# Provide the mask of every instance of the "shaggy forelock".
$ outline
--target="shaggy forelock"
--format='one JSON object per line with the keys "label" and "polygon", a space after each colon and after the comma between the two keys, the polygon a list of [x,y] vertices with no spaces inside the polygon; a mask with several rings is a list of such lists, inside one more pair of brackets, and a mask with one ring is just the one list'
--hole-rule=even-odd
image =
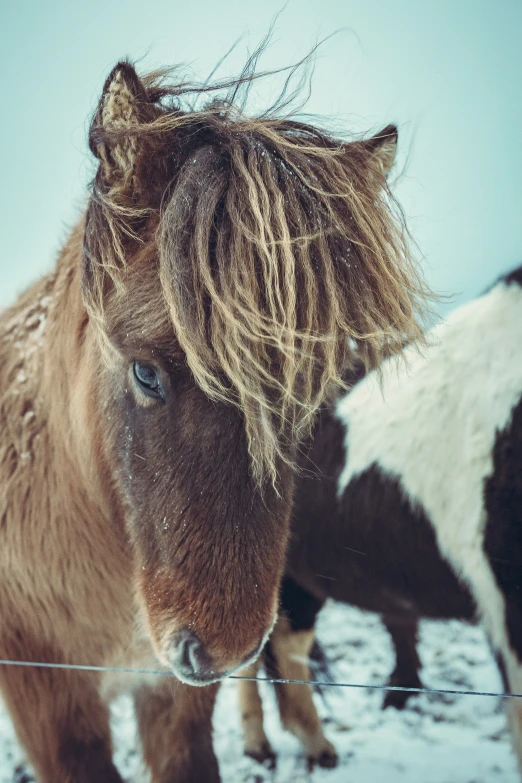
{"label": "shaggy forelock", "polygon": [[[197,383],[210,397],[235,405],[243,412],[254,473],[260,481],[267,476],[276,481],[278,459],[289,460],[289,445],[307,434],[318,406],[332,387],[342,385],[342,373],[350,359],[353,343],[369,367],[422,334],[420,326],[426,292],[412,257],[403,218],[388,190],[384,173],[373,161],[372,147],[359,142],[345,144],[309,125],[274,117],[274,112],[252,119],[227,102],[196,111],[162,108],[158,97],[155,110],[141,124],[134,122],[127,133],[147,150],[147,158],[137,156],[133,173],[144,185],[131,200],[103,178],[102,165],[95,180],[86,231],[90,308],[101,313],[109,280],[121,289],[132,243],[143,241],[143,227],[153,220],[161,286],[175,334]],[[99,143],[125,144],[126,138],[120,127],[107,131],[96,125]],[[154,77],[144,80],[150,98],[154,90]]]}

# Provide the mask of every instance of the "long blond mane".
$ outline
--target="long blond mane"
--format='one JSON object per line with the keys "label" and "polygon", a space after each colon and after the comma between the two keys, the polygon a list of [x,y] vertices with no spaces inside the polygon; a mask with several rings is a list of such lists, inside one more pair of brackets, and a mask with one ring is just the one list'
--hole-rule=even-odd
{"label": "long blond mane", "polygon": [[[129,246],[142,240],[143,226],[154,224],[159,276],[172,327],[195,379],[208,396],[237,406],[243,412],[255,476],[276,479],[278,459],[291,460],[288,445],[308,434],[315,412],[332,388],[342,386],[342,374],[356,349],[369,368],[408,342],[421,338],[427,291],[418,271],[404,219],[387,185],[381,147],[397,139],[394,127],[386,128],[379,140],[344,142],[311,125],[277,115],[274,109],[259,117],[247,117],[230,98],[214,100],[201,109],[186,105],[186,98],[211,91],[209,85],[166,84],[162,73],[138,79],[128,63],[121,63],[109,78],[91,130],[91,146],[101,163],[93,188],[86,228],[86,254],[90,261],[88,286],[91,309],[102,312],[108,282],[123,287]],[[244,76],[227,84],[229,96],[253,78]]]}

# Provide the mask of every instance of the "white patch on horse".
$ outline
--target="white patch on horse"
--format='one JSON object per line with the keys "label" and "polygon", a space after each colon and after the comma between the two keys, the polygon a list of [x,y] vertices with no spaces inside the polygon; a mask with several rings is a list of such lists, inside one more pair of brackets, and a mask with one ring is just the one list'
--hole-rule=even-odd
{"label": "white patch on horse", "polygon": [[404,494],[414,506],[421,505],[434,528],[441,553],[470,587],[485,621],[493,645],[499,650],[509,651],[508,669],[511,683],[517,679],[517,660],[508,643],[504,600],[483,549],[485,514],[483,495],[484,480],[493,472],[493,449],[497,433],[509,424],[513,409],[522,394],[522,289],[517,285],[500,283],[485,295],[456,310],[447,320],[432,330],[428,347],[422,356],[412,348],[406,349],[406,364],[400,359],[389,360],[382,368],[382,387],[375,372],[359,383],[352,392],[337,403],[336,414],[346,426],[346,461],[339,480],[339,496],[343,493],[350,481],[373,464],[399,482]]}

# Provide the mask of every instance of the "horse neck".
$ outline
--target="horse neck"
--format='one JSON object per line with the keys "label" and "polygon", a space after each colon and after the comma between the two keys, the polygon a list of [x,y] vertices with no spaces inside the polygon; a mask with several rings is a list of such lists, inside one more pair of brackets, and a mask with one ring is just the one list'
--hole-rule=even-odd
{"label": "horse neck", "polygon": [[121,509],[113,507],[116,501],[110,480],[110,456],[103,437],[104,427],[103,417],[97,394],[101,367],[104,360],[92,323],[89,319],[81,294],[82,228],[81,224],[73,233],[59,260],[54,287],[54,303],[49,316],[49,331],[47,337],[46,397],[49,414],[49,424],[58,437],[66,436],[65,446],[69,457],[86,492],[103,505],[107,517],[121,517]]}
{"label": "horse neck", "polygon": [[[19,423],[18,431],[13,431],[14,449],[20,459],[49,461],[49,469],[56,472],[64,489],[91,501],[104,516],[113,516],[114,495],[106,477],[110,473],[105,463],[104,450],[99,442],[100,416],[93,398],[92,383],[96,362],[101,360],[81,297],[80,284],[81,277],[82,227],[81,222],[72,232],[58,259],[55,270],[28,289],[0,320],[0,355],[9,370],[2,375],[6,386],[0,389],[0,403],[4,403],[5,416]],[[30,444],[30,449],[19,444]]]}

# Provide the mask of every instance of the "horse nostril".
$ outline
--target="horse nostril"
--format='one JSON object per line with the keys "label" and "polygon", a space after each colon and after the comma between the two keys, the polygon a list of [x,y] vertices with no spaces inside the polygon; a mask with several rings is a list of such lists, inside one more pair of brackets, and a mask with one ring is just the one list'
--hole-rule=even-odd
{"label": "horse nostril", "polygon": [[186,629],[178,633],[175,642],[178,662],[182,669],[194,675],[199,676],[209,674],[212,670],[212,661],[203,644],[194,632]]}

